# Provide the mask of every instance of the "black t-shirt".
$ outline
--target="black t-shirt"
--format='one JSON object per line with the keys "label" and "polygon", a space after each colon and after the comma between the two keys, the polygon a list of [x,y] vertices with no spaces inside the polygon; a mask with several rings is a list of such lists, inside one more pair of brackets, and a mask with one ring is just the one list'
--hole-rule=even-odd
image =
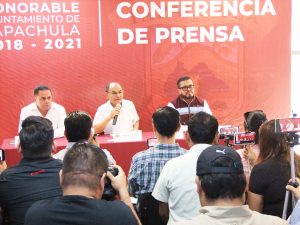
{"label": "black t-shirt", "polygon": [[120,201],[110,201],[93,199],[82,196],[74,195],[69,195],[36,202],[28,211],[25,217],[25,225],[39,225],[43,224],[56,225],[123,225],[136,225],[138,224],[130,208]]}
{"label": "black t-shirt", "polygon": [[[285,188],[290,178],[291,178],[290,163],[282,157],[275,159],[271,159],[263,162],[256,165],[251,172],[250,178],[249,189],[252,192],[259,195],[263,195],[263,209],[262,213],[265,214],[272,215],[280,217],[282,216],[283,208],[285,197],[286,190]],[[289,214],[291,210],[289,208],[288,213]],[[291,203],[291,201],[288,202]]]}
{"label": "black t-shirt", "polygon": [[28,208],[36,201],[58,196],[62,195],[59,179],[59,171],[62,166],[62,161],[54,159],[49,157],[49,158],[41,160],[30,160],[22,159],[20,163],[16,166],[8,169],[3,172],[0,177],[0,202],[2,209],[4,212],[4,217],[8,220],[10,225],[23,225],[24,221],[24,217]]}

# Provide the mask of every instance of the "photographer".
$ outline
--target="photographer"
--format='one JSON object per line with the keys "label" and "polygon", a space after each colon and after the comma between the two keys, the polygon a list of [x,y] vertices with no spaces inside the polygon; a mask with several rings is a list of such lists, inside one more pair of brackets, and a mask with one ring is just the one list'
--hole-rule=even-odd
{"label": "photographer", "polygon": [[243,166],[245,175],[246,175],[247,185],[249,182],[249,178],[251,170],[255,164],[260,152],[258,143],[259,141],[259,137],[258,132],[260,127],[263,123],[267,121],[267,118],[265,113],[261,110],[254,110],[256,111],[252,111],[244,113],[244,126],[245,132],[255,132],[255,144],[250,145],[246,145],[243,149],[236,150],[240,155],[242,159]]}
{"label": "photographer", "polygon": [[[285,196],[285,188],[291,176],[291,172],[289,158],[290,147],[287,138],[287,134],[283,133],[277,133],[275,130],[275,120],[271,120],[262,124],[259,130],[259,145],[260,153],[256,164],[251,171],[248,196],[248,202],[251,209],[266,214],[281,217],[282,215]],[[291,204],[288,210],[288,216],[291,211]]]}
{"label": "photographer", "polygon": [[[110,172],[106,173],[108,166],[108,161],[104,153],[96,146],[92,144],[84,143],[80,142],[75,144],[66,154],[63,161],[63,167],[60,176],[61,185],[63,190],[63,196],[55,198],[37,202],[28,210],[25,219],[25,224],[30,225],[50,224],[53,225],[70,224],[83,225],[89,224],[98,225],[102,224],[121,225],[136,225],[140,223],[131,203],[129,194],[126,185],[126,177],[121,167],[117,166],[118,170],[118,174],[115,178]],[[117,191],[121,201],[112,201],[100,200],[103,193],[106,176],[111,180],[112,187]]]}

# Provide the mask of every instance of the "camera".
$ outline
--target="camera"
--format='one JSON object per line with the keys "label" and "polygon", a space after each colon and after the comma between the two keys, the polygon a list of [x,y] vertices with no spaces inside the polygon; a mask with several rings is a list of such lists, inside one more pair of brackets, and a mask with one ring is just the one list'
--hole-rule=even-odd
{"label": "camera", "polygon": [[[113,188],[111,184],[111,180],[107,177],[105,179],[104,193],[103,191],[102,199],[109,200],[107,201],[111,201],[115,200],[115,197],[117,193],[115,189]],[[117,176],[119,172],[117,168],[115,167],[108,167],[107,171],[111,173],[113,176]]]}
{"label": "camera", "polygon": [[0,149],[0,161],[5,161],[5,153],[4,149]]}
{"label": "camera", "polygon": [[239,129],[238,126],[221,126],[223,127],[219,127],[219,139],[220,139],[224,140],[224,144],[227,146],[232,146],[232,141],[234,138],[234,134],[238,132]]}
{"label": "camera", "polygon": [[293,133],[300,132],[300,118],[286,118],[284,119],[276,119],[275,126],[275,132],[278,133],[283,132],[290,133],[295,132]]}
{"label": "camera", "polygon": [[288,143],[291,145],[289,146],[299,145],[299,133],[297,132],[300,132],[300,118],[286,118],[284,119],[276,119],[275,122],[275,132],[278,133],[286,133],[288,141]]}
{"label": "camera", "polygon": [[239,130],[238,126],[226,126],[224,127],[220,127],[219,129],[220,139],[226,139],[233,140],[234,135],[236,132],[237,134]]}
{"label": "camera", "polygon": [[255,132],[242,132],[240,133],[236,133],[234,136],[234,145],[242,145],[255,144]]}

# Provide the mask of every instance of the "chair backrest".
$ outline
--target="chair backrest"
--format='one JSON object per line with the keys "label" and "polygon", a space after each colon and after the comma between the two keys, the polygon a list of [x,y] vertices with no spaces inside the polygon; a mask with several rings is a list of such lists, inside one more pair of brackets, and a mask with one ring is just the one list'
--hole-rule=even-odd
{"label": "chair backrest", "polygon": [[138,214],[143,225],[165,225],[167,224],[167,220],[166,222],[162,220],[162,219],[159,215],[159,201],[157,201],[151,194],[153,193],[143,193],[145,194],[141,194],[138,198],[137,206]]}

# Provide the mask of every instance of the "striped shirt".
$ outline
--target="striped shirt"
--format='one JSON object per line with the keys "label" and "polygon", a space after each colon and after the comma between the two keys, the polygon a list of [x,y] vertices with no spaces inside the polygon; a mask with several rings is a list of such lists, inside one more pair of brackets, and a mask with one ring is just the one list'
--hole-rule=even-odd
{"label": "striped shirt", "polygon": [[139,152],[133,156],[128,176],[129,189],[132,194],[137,197],[141,194],[145,193],[149,193],[153,191],[153,189],[162,169],[166,163],[169,160],[184,154],[186,150],[182,148],[177,144],[159,144],[144,151]]}

